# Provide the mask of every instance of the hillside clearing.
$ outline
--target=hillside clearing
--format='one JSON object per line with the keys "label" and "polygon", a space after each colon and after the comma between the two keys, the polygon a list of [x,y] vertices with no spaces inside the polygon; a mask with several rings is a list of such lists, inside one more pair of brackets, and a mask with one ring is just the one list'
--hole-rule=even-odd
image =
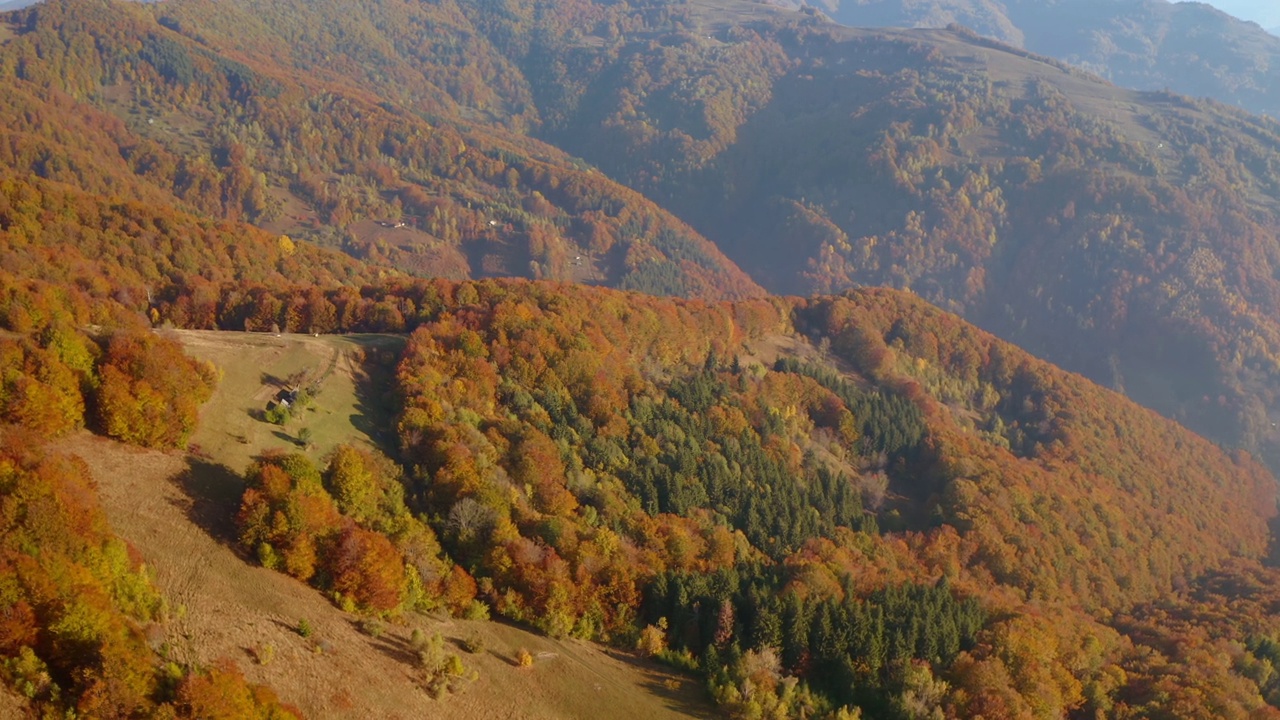
{"label": "hillside clearing", "polygon": [[[311,335],[201,331],[173,331],[190,355],[216,364],[223,376],[211,400],[202,408],[200,427],[192,438],[193,452],[241,473],[256,456],[269,449],[292,451],[304,449],[300,437],[304,428],[311,433],[304,451],[317,461],[339,444],[352,443],[383,448],[390,439],[394,412],[378,388],[377,376],[380,360],[391,364],[405,341],[403,337],[388,335]],[[318,388],[313,401],[281,427],[259,418],[291,376],[304,378],[304,383]]]}

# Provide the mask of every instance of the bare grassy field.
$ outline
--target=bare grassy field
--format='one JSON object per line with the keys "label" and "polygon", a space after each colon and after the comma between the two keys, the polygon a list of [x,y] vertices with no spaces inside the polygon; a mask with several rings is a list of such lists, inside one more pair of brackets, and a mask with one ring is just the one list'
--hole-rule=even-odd
{"label": "bare grassy field", "polygon": [[[389,385],[369,376],[369,359],[382,352],[394,360],[404,342],[404,337],[384,335],[321,335],[219,332],[211,331],[174,331],[190,355],[213,362],[223,373],[212,400],[202,408],[200,427],[191,440],[197,453],[238,473],[243,471],[254,457],[269,449],[304,450],[318,462],[338,444],[353,443],[382,447],[392,441],[393,412],[384,395]],[[262,420],[261,414],[292,375],[303,374],[308,385],[314,383],[319,390],[313,401],[282,427]],[[301,442],[304,427],[310,433],[305,448]]]}
{"label": "bare grassy field", "polygon": [[[553,640],[502,624],[416,616],[391,625],[379,639],[360,632],[358,618],[340,611],[316,591],[284,575],[248,564],[232,547],[230,517],[238,497],[238,479],[219,468],[180,455],[140,450],[82,433],[60,447],[87,460],[98,482],[104,506],[116,530],[141,553],[170,607],[165,639],[176,661],[208,664],[224,657],[234,660],[252,681],[266,683],[312,718],[667,718],[710,715],[699,683],[642,660],[582,642]],[[479,635],[486,649],[476,655],[457,650],[481,677],[460,694],[433,701],[420,686],[409,638],[414,628],[440,633],[456,647]],[[537,658],[532,668],[517,668],[513,657],[524,647]],[[295,630],[303,618],[315,629],[311,638],[302,638]]]}
{"label": "bare grassy field", "polygon": [[692,0],[690,7],[702,29],[719,31],[729,27],[749,24],[756,21],[778,17],[780,15],[795,15],[795,10],[749,0]]}
{"label": "bare grassy field", "polygon": [[270,187],[267,191],[268,195],[280,204],[280,213],[274,220],[256,223],[268,232],[279,234],[304,235],[307,229],[315,226],[318,222],[316,210],[296,195],[281,187]]}
{"label": "bare grassy field", "polygon": [[367,219],[353,222],[348,229],[362,243],[370,245],[378,244],[392,249],[390,256],[395,267],[411,271],[423,272],[429,275],[453,279],[465,279],[471,276],[472,268],[464,252],[459,246],[448,243],[410,224],[400,228],[384,226],[384,221]]}

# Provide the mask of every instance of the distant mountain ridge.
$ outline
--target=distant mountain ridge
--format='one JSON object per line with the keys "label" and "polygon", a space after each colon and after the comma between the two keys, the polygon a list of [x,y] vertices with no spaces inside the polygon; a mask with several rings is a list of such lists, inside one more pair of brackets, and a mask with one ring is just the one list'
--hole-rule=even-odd
{"label": "distant mountain ridge", "polygon": [[[101,195],[121,192],[154,205],[179,203],[187,210],[258,225],[272,232],[343,249],[360,258],[413,273],[451,277],[522,276],[604,284],[646,292],[730,300],[764,293],[708,241],[657,206],[563,153],[520,132],[538,118],[520,78],[493,53],[464,16],[412,6],[317,4],[304,8],[271,2],[276,14],[220,3],[66,3],[53,0],[0,17],[0,126],[8,130],[9,145],[0,152],[0,172],[33,173]],[[433,46],[418,46],[412,28],[429,25],[443,37],[472,37],[463,54],[470,56],[471,67],[452,67]],[[42,117],[62,117],[69,130],[53,143],[45,135]],[[90,40],[96,50],[80,56],[65,43],[66,31]],[[298,17],[313,20],[304,28],[290,22]]]}
{"label": "distant mountain ridge", "polygon": [[1155,0],[891,0],[828,0],[824,5],[833,18],[843,24],[862,27],[916,27],[939,28],[955,23],[1009,44],[1069,62],[1126,87],[1144,90],[1170,89],[1183,94],[1216,99],[1259,113],[1280,117],[1280,37],[1252,22],[1241,20],[1204,3]]}

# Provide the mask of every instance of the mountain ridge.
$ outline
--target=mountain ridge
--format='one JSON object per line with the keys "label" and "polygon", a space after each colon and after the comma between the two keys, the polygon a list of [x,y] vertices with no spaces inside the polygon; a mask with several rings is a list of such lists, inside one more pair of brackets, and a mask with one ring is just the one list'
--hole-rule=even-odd
{"label": "mountain ridge", "polygon": [[[484,275],[517,274],[629,285],[654,292],[739,297],[763,292],[702,237],[642,198],[547,146],[496,127],[471,127],[461,121],[434,122],[379,101],[354,78],[341,81],[339,93],[285,65],[257,72],[235,55],[221,56],[158,22],[150,6],[44,3],[6,18],[30,26],[4,47],[9,65],[26,67],[10,100],[11,129],[25,129],[27,119],[47,113],[41,105],[78,106],[87,128],[82,137],[99,136],[68,157],[66,146],[51,151],[60,159],[52,165],[32,169],[33,158],[49,152],[38,132],[18,133],[7,163],[12,170],[28,169],[99,192],[111,182],[129,182],[133,192],[160,202],[176,199],[201,212],[255,222],[404,269]],[[63,23],[100,38],[103,52],[60,79],[38,55],[63,57],[69,50],[53,28]],[[452,100],[419,73],[417,83],[432,110],[451,113]],[[389,227],[405,221],[406,231],[388,242],[376,225],[350,227],[356,218],[377,220]],[[121,54],[121,34],[144,46],[139,54]],[[204,96],[203,106],[177,101],[183,91]],[[303,128],[320,142],[316,148],[299,136]],[[358,130],[354,135],[334,128],[335,121]],[[306,94],[318,99],[315,108],[300,100]],[[138,81],[119,77],[141,72]]]}
{"label": "mountain ridge", "polygon": [[954,23],[968,27],[980,34],[1079,66],[1126,87],[1145,90],[1171,89],[1182,94],[1211,98],[1275,117],[1280,116],[1280,106],[1272,91],[1280,48],[1280,39],[1255,23],[1238,19],[1205,3],[1146,0],[1119,3],[1078,0],[1051,3],[980,0],[834,0],[823,5],[833,18],[844,24],[859,26],[942,27]]}
{"label": "mountain ridge", "polygon": [[[16,130],[31,118],[88,103],[75,131],[52,143],[34,126],[12,136],[9,164],[102,193],[121,183],[155,204],[175,197],[191,211],[252,220],[292,238],[311,238],[381,266],[454,277],[520,274],[711,298],[747,297],[764,292],[721,249],[778,292],[832,292],[861,283],[908,287],[1094,379],[1131,390],[1146,403],[1215,437],[1265,453],[1280,453],[1268,416],[1279,395],[1270,360],[1272,219],[1277,211],[1273,123],[1204,101],[1120,90],[1062,63],[949,30],[892,31],[842,29],[814,17],[740,2],[638,12],[599,9],[598,34],[586,35],[563,14],[544,16],[537,42],[518,14],[413,16],[448,33],[471,27],[467,46],[486,60],[468,67],[466,83],[448,87],[449,62],[410,64],[409,53],[436,59],[438,50],[413,46],[396,14],[369,14],[358,26],[384,60],[342,60],[340,40],[322,34],[295,53],[279,17],[236,4],[191,2],[119,6],[132,21],[114,23],[146,41],[139,56],[105,56],[56,82],[49,73],[68,46],[49,31],[62,21],[94,33],[96,6],[72,19],[58,2],[10,16],[47,28],[4,45],[9,64],[26,63],[9,111]],[[317,81],[289,79],[319,61],[342,90],[298,111],[279,98]],[[1124,333],[1135,312],[1180,349],[1153,353]],[[253,28],[233,43],[199,27],[214,16]],[[1119,260],[1100,258],[1114,222],[1128,238]],[[1101,192],[1133,196],[1131,209],[1116,213],[1091,199]],[[178,93],[205,93],[207,107],[178,111]],[[1035,278],[1042,253],[1054,254],[1062,274]],[[1217,287],[1204,275],[1254,257]],[[1041,125],[1030,138],[1015,112],[1029,112]],[[334,117],[381,140],[333,130]],[[560,144],[606,171],[602,174],[544,141]],[[609,178],[619,178],[666,207],[654,205]],[[807,113],[802,119],[777,101],[780,93]],[[400,93],[383,107],[372,101],[381,91]],[[317,5],[313,18],[330,18],[338,9]],[[311,149],[295,123],[323,141]],[[144,82],[111,80],[118,73],[139,73]],[[959,187],[969,206],[945,197]],[[222,104],[250,113],[237,119]]]}

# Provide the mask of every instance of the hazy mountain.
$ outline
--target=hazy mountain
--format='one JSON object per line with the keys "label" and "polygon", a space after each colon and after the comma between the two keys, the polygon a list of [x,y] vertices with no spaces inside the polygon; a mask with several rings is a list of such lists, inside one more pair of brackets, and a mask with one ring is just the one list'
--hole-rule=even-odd
{"label": "hazy mountain", "polygon": [[767,288],[782,293],[836,292],[859,285],[903,286],[1067,367],[1118,388],[1214,437],[1260,450],[1274,447],[1280,372],[1268,358],[1280,357],[1280,288],[1277,284],[1280,126],[1224,105],[1120,89],[1079,70],[965,33],[847,29],[797,14],[735,30],[710,13],[693,16],[702,36],[672,31],[659,51],[634,42],[599,60],[596,72],[546,74],[544,68],[570,68],[578,49],[529,70],[534,88],[547,88],[539,107],[557,107],[564,118],[544,114],[544,135],[637,187],[693,223]]}
{"label": "hazy mountain", "polygon": [[1280,39],[1253,23],[1235,18],[1207,4],[1193,2],[1171,3],[1164,0],[876,0],[833,0],[828,6],[833,17],[843,24],[874,27],[944,27],[953,22],[1015,46],[1070,62],[1126,87],[1148,90],[1170,89],[1186,95],[1209,97],[1260,113],[1280,115]]}
{"label": "hazy mountain", "polygon": [[[1092,77],[961,32],[844,30],[812,16],[741,2],[633,14],[600,6],[588,35],[572,7],[528,21],[519,13],[461,3],[447,13],[427,8],[298,4],[272,14],[253,2],[218,3],[192,0],[155,6],[119,5],[79,13],[58,2],[14,16],[29,29],[0,48],[25,69],[7,96],[11,165],[100,194],[117,190],[344,248],[358,257],[415,272],[458,277],[518,275],[611,284],[630,289],[718,299],[762,293],[738,265],[773,292],[835,292],[864,283],[904,287],[1220,439],[1263,451],[1277,440],[1271,417],[1280,401],[1280,334],[1276,218],[1280,211],[1276,126],[1227,107],[1117,89]],[[59,58],[71,55],[68,26],[94,39],[99,58],[58,76]],[[74,131],[53,142],[31,119],[59,114]],[[424,46],[413,28],[435,28]],[[463,42],[463,61],[443,49]],[[123,53],[123,36],[143,50]]]}

